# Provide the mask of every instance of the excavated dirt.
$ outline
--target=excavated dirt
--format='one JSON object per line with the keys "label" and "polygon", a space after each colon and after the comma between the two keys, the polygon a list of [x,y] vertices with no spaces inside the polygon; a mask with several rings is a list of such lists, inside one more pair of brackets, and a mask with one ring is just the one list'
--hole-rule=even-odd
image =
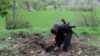
{"label": "excavated dirt", "polygon": [[[52,41],[53,37],[52,35],[48,36],[45,37],[38,33],[29,35],[27,34],[22,33],[18,34],[14,34],[13,37],[19,38],[18,37],[26,39],[24,40],[15,41],[17,42],[13,44],[16,45],[18,49],[18,51],[14,56],[18,55],[19,56],[59,56],[62,52],[62,50],[58,51],[54,51],[52,48],[50,52],[46,52],[46,48],[52,45]],[[100,56],[100,48],[98,48],[88,44],[86,44],[94,38],[92,36],[91,38],[88,36],[81,36],[84,37],[84,38],[80,40],[79,38],[78,41],[73,37],[71,44],[68,49],[68,52],[64,53],[67,54],[64,56]]]}

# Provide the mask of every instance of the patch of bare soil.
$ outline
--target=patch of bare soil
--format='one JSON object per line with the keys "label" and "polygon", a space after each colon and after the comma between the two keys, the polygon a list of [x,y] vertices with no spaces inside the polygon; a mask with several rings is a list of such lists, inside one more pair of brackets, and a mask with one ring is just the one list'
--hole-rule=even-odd
{"label": "patch of bare soil", "polygon": [[[60,51],[53,51],[53,50],[52,48],[50,52],[46,52],[46,49],[47,47],[52,45],[52,41],[51,41],[53,37],[54,36],[50,36],[44,37],[40,34],[38,33],[35,34],[27,35],[27,39],[22,41],[17,41],[16,44],[13,45],[16,45],[18,48],[18,53],[13,56],[19,55],[17,56],[58,56],[62,53],[61,49]],[[74,40],[72,40],[71,45],[69,47],[68,52],[64,53],[67,55],[65,56],[100,56],[100,49],[91,45],[86,44],[82,43],[80,42],[82,41],[78,42]],[[21,34],[22,38],[24,34]],[[15,33],[15,35],[13,37],[17,35]],[[18,33],[17,36],[19,36]],[[84,39],[83,40],[84,42]]]}

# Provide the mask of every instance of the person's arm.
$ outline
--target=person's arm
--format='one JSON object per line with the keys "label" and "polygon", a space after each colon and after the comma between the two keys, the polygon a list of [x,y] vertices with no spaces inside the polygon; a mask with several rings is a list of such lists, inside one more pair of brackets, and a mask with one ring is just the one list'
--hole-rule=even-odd
{"label": "person's arm", "polygon": [[55,39],[57,37],[54,35],[52,39],[52,44],[57,42],[56,41]]}

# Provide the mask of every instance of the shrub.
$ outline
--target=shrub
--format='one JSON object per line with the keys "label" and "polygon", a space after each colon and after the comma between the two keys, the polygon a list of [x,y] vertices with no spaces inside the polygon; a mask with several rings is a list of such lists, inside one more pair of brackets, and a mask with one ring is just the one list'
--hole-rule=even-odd
{"label": "shrub", "polygon": [[96,14],[96,12],[92,11],[93,12],[89,12],[88,14],[81,13],[81,11],[79,17],[78,15],[79,20],[78,21],[78,25],[80,26],[93,27],[98,27],[100,23],[98,22],[100,22]]}
{"label": "shrub", "polygon": [[28,28],[32,27],[30,21],[29,20],[21,19],[16,19],[15,23],[15,27],[13,21],[14,20],[10,19],[7,21],[7,25],[6,29],[10,30],[11,28],[12,30],[14,25],[14,29],[19,29],[24,28]]}

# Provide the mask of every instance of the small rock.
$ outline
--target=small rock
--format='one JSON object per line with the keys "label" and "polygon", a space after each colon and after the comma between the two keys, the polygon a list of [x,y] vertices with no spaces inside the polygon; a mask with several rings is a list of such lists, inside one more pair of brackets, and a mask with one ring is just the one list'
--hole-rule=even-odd
{"label": "small rock", "polygon": [[77,48],[80,50],[81,50],[81,48]]}
{"label": "small rock", "polygon": [[72,51],[73,54],[75,51]]}
{"label": "small rock", "polygon": [[37,50],[37,53],[40,54],[42,52],[39,50]]}
{"label": "small rock", "polygon": [[0,53],[3,49],[0,48]]}
{"label": "small rock", "polygon": [[88,41],[91,41],[89,40],[91,39],[87,38]]}
{"label": "small rock", "polygon": [[33,54],[35,52],[32,51],[29,53]]}
{"label": "small rock", "polygon": [[10,40],[11,40],[12,37],[7,38]]}
{"label": "small rock", "polygon": [[44,51],[40,54],[44,54],[45,52]]}
{"label": "small rock", "polygon": [[81,49],[78,53],[79,56],[82,52]]}
{"label": "small rock", "polygon": [[87,56],[86,54],[85,56]]}

